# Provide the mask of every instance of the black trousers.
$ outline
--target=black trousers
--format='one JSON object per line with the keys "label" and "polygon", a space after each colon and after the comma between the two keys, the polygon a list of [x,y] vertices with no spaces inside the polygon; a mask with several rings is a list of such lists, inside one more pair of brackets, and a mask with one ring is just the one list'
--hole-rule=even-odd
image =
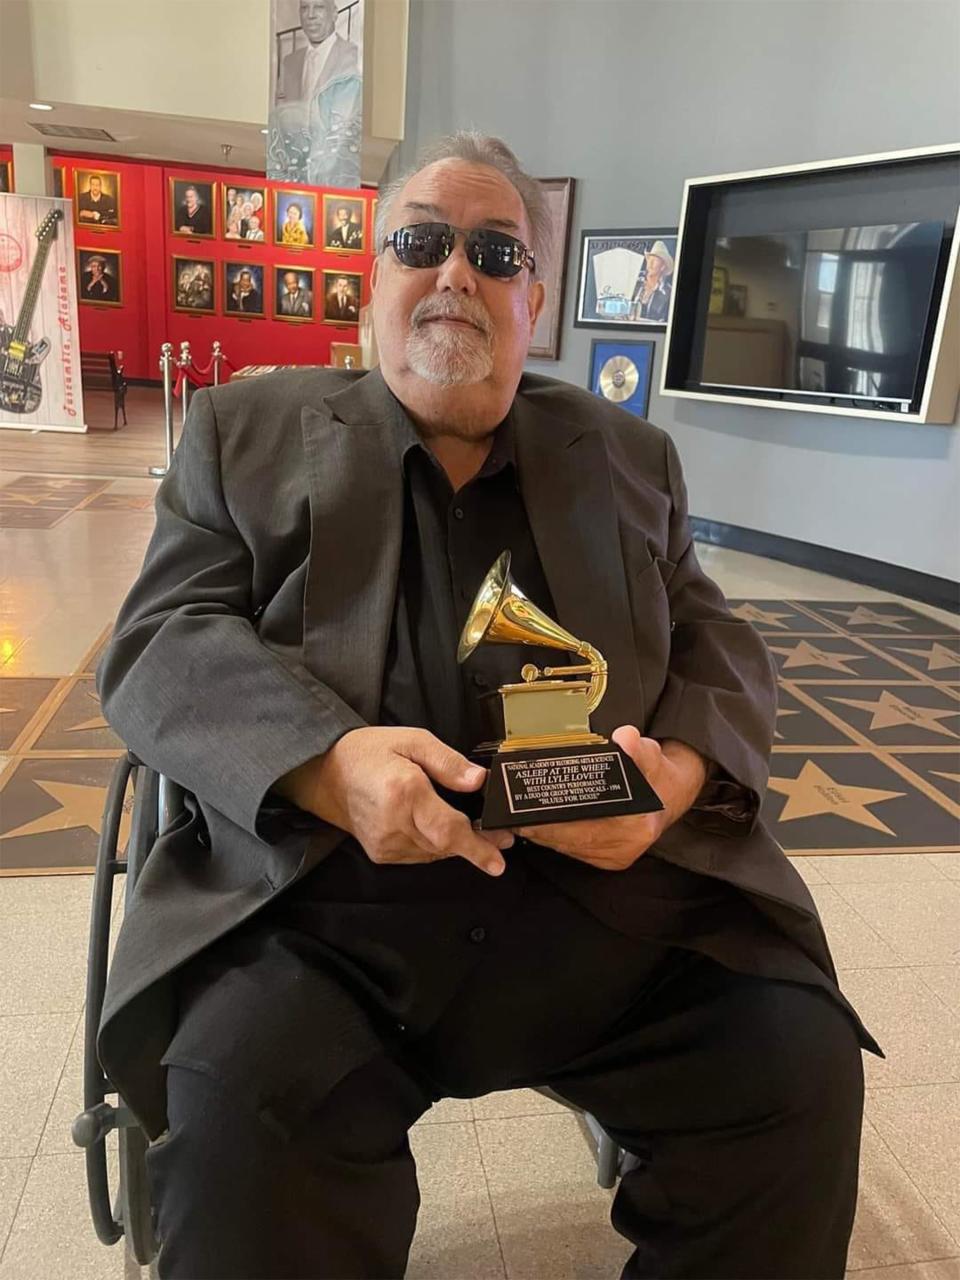
{"label": "black trousers", "polygon": [[621,1180],[612,1209],[613,1227],[635,1245],[623,1277],[756,1280],[841,1278],[855,1209],[863,1089],[859,1046],[850,1017],[820,988],[733,973],[705,957],[681,949],[637,942],[613,933],[547,885],[536,885],[506,928],[483,942],[481,958],[427,1030],[397,1026],[386,994],[379,1002],[320,942],[256,919],[199,959],[183,984],[180,1027],[167,1055],[169,1129],[147,1154],[161,1243],[158,1274],[166,1280],[326,1280],[403,1276],[420,1200],[407,1130],[442,1096],[476,1096],[497,1089],[546,1084],[591,1114],[641,1162]]}

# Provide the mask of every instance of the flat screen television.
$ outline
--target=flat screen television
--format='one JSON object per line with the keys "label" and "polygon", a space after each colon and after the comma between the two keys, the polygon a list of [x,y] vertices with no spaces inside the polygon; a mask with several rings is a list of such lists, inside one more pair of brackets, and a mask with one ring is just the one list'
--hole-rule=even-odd
{"label": "flat screen television", "polygon": [[955,153],[904,160],[693,182],[687,187],[664,372],[664,391],[841,410],[845,408],[917,415],[923,399],[951,257],[960,197],[960,155]]}

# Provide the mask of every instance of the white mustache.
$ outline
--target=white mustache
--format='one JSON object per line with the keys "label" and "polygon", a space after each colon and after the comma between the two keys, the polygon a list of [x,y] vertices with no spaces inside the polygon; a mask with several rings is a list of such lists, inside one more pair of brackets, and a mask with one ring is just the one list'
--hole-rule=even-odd
{"label": "white mustache", "polygon": [[463,321],[473,325],[485,336],[490,337],[493,331],[492,321],[486,308],[479,300],[468,298],[459,298],[449,295],[438,295],[425,297],[415,307],[411,315],[411,327],[417,330],[432,319],[451,319]]}

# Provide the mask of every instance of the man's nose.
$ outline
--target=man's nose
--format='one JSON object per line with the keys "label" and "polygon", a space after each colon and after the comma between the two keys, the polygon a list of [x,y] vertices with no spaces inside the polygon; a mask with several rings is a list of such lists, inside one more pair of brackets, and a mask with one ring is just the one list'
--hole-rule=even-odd
{"label": "man's nose", "polygon": [[477,292],[477,283],[476,274],[466,256],[463,245],[458,236],[458,241],[450,255],[437,270],[436,287],[438,291],[450,291],[467,294],[471,296]]}

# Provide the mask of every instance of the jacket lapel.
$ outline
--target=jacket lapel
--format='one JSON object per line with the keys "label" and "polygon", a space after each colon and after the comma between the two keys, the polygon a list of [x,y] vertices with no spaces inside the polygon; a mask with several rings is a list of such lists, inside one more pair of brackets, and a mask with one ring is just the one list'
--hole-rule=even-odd
{"label": "jacket lapel", "polygon": [[320,409],[307,406],[300,412],[304,447],[310,474],[311,543],[304,607],[303,647],[305,666],[366,720],[376,724],[401,551],[403,494],[394,402],[378,371],[374,371],[325,399]]}
{"label": "jacket lapel", "polygon": [[620,544],[616,507],[604,442],[600,432],[546,415],[521,394],[515,400],[514,417],[520,486],[536,545],[557,613],[556,621],[577,637],[596,645],[609,664],[608,692],[591,719],[594,730],[609,735],[619,724],[632,723],[642,727],[645,718],[643,695],[633,637],[633,627]]}

